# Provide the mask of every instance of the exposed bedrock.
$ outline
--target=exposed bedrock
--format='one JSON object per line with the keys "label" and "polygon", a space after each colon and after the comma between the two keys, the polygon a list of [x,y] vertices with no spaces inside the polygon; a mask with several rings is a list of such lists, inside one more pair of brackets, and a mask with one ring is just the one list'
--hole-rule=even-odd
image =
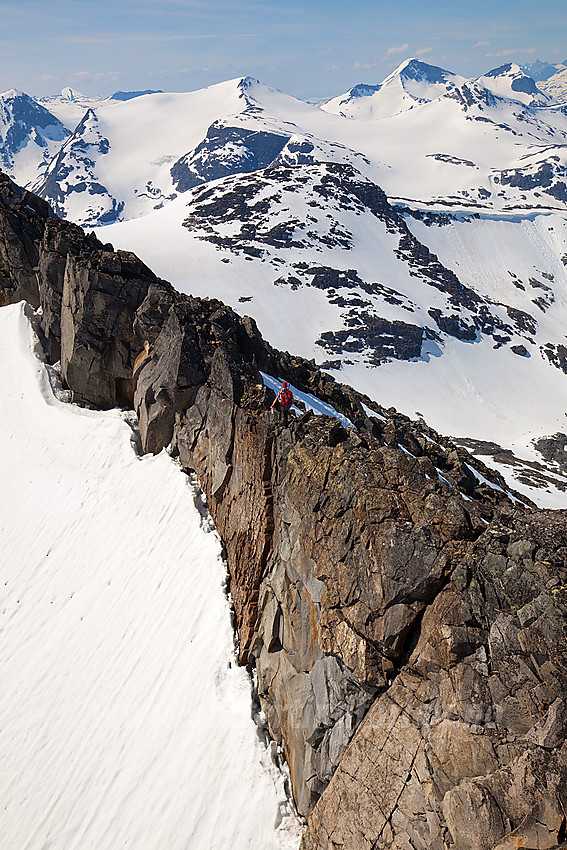
{"label": "exposed bedrock", "polygon": [[39,258],[39,244],[47,220],[52,214],[47,203],[36,196],[18,187],[5,175],[0,172],[0,205],[2,212],[0,220],[0,306],[26,299],[35,309],[39,306],[39,297],[36,272]]}
{"label": "exposed bedrock", "polygon": [[478,850],[564,846],[566,789],[565,638],[565,561],[567,530],[565,512],[534,512],[525,516],[503,506],[487,530],[470,546],[448,582],[424,613],[417,644],[392,686],[375,701],[347,749],[327,789],[312,814],[302,848],[374,847],[451,848]]}
{"label": "exposed bedrock", "polygon": [[[314,365],[265,344],[251,318],[241,318],[219,302],[180,295],[127,252],[114,252],[75,226],[59,221],[3,177],[0,181],[0,304],[26,298],[41,308],[39,319],[49,360],[61,359],[63,378],[78,403],[99,407],[134,406],[138,414],[143,449],[154,453],[168,447],[185,470],[197,473],[226,551],[240,660],[256,673],[259,698],[271,733],[286,754],[296,804],[307,820],[303,850],[413,850],[502,850],[565,847],[567,790],[566,682],[567,511],[543,511],[513,503],[503,493],[476,479],[469,465],[505,490],[504,481],[421,422],[413,422],[332,381]],[[356,427],[344,428],[337,420],[306,413],[286,425],[268,409],[274,394],[263,386],[259,368],[317,396],[349,418]]]}

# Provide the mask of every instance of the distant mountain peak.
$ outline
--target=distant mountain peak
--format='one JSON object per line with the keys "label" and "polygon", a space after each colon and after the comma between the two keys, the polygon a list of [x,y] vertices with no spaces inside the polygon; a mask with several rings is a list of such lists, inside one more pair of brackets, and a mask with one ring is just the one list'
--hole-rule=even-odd
{"label": "distant mountain peak", "polygon": [[238,83],[238,88],[242,91],[247,91],[255,86],[260,85],[260,81],[256,78],[250,76],[242,77]]}
{"label": "distant mountain peak", "polygon": [[321,106],[324,110],[352,118],[376,119],[394,115],[438,98],[451,91],[464,82],[464,78],[437,66],[431,65],[413,57],[405,60],[378,85],[358,84],[345,94],[331,99]]}
{"label": "distant mountain peak", "polygon": [[544,105],[550,98],[540,90],[532,77],[517,63],[509,62],[495,68],[485,73],[478,81],[496,95],[522,101],[527,105]]}
{"label": "distant mountain peak", "polygon": [[83,93],[73,89],[70,87],[64,87],[61,91],[60,97],[64,100],[75,102],[82,99],[86,97]]}
{"label": "distant mountain peak", "polygon": [[44,171],[51,157],[58,149],[69,133],[57,117],[27,94],[16,89],[10,89],[0,95],[0,167],[8,173],[16,177],[22,185],[26,185],[40,173]]}
{"label": "distant mountain peak", "polygon": [[12,88],[0,94],[1,98],[6,100],[20,97],[24,97],[28,98],[30,97],[23,92],[14,88]]}
{"label": "distant mountain peak", "polygon": [[564,63],[555,63],[543,62],[539,59],[537,59],[532,63],[527,63],[520,66],[523,71],[528,74],[534,79],[536,83],[544,82],[567,66],[567,59],[562,62]]}
{"label": "distant mountain peak", "polygon": [[495,68],[489,71],[484,74],[485,77],[496,77],[510,74],[510,72],[515,73],[521,72],[522,70],[518,64],[509,62]]}
{"label": "distant mountain peak", "polygon": [[444,83],[455,75],[452,73],[438,66],[431,65],[413,57],[402,62],[388,79],[399,76],[419,82],[422,81],[435,84]]}

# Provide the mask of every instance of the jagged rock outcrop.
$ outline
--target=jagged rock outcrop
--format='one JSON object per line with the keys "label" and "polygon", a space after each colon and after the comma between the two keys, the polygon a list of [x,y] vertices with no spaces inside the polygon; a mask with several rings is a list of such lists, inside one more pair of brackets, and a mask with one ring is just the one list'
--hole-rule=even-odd
{"label": "jagged rock outcrop", "polygon": [[[256,671],[259,698],[271,733],[286,753],[297,807],[307,818],[304,850],[387,848],[422,850],[503,850],[564,846],[567,807],[566,676],[567,511],[537,511],[480,482],[472,468],[505,490],[504,481],[421,422],[413,422],[332,381],[313,364],[269,347],[250,318],[241,318],[219,302],[181,296],[130,254],[117,252],[35,205],[4,178],[0,183],[0,290],[3,304],[29,294],[31,303],[42,307],[41,324],[49,359],[61,357],[63,378],[77,402],[102,407],[131,403],[138,412],[143,450],[157,452],[168,445],[185,470],[197,473],[225,547],[241,662]],[[317,396],[349,418],[354,427],[307,412],[286,426],[268,410],[273,394],[264,386],[259,368]]]}
{"label": "jagged rock outcrop", "polygon": [[0,174],[0,305],[26,299],[36,308],[41,306],[40,327],[45,337],[46,353],[51,362],[61,360],[63,381],[71,388],[74,402],[108,409],[118,404],[132,405],[134,391],[133,364],[144,343],[133,327],[133,315],[145,298],[152,285],[159,284],[160,293],[174,292],[170,285],[158,279],[135,255],[124,251],[114,252],[111,245],[102,245],[94,235],[86,235],[80,227],[54,217],[47,203],[29,192],[18,189],[5,175]]}
{"label": "jagged rock outcrop", "polygon": [[39,306],[39,295],[35,268],[39,261],[39,245],[48,217],[52,215],[47,203],[36,196],[15,186],[9,178],[0,172],[0,202],[2,213],[0,220],[0,306],[26,299],[35,309]]}
{"label": "jagged rock outcrop", "polygon": [[374,702],[311,817],[303,848],[370,847],[461,848],[469,850],[562,846],[565,835],[566,758],[565,669],[564,663],[565,629],[567,519],[564,512],[535,512],[526,515],[502,505],[492,523],[468,549],[447,584],[424,613],[417,644],[393,685]]}

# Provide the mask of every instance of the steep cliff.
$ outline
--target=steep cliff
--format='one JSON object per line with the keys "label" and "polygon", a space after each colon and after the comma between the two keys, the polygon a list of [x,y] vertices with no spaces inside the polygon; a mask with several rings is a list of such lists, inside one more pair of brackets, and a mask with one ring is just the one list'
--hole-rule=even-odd
{"label": "steep cliff", "polygon": [[[504,482],[422,422],[414,422],[333,381],[312,363],[273,349],[262,340],[253,321],[214,301],[181,296],[129,253],[113,251],[73,225],[54,219],[45,205],[0,178],[0,304],[26,297],[37,308],[48,359],[61,361],[63,379],[78,403],[100,407],[135,406],[144,451],[156,452],[169,446],[185,470],[197,473],[225,547],[241,662],[255,672],[259,698],[273,738],[281,744],[290,768],[295,802],[308,821],[303,848],[394,848],[475,850],[558,847],[564,841],[567,792],[564,694],[566,683],[567,513],[536,510],[506,492]],[[331,405],[354,424],[346,428],[334,418],[305,413],[285,424],[268,409],[273,397],[259,371],[282,378]]]}

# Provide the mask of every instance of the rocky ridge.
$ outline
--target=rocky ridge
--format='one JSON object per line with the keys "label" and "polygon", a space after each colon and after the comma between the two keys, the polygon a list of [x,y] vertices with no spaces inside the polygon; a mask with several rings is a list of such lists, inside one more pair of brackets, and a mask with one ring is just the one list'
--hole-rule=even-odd
{"label": "rocky ridge", "polygon": [[[334,381],[312,363],[275,350],[262,340],[252,319],[240,317],[219,302],[181,295],[132,255],[103,244],[74,225],[55,219],[46,204],[0,177],[0,304],[26,299],[36,308],[48,360],[61,360],[62,378],[77,403],[99,407],[132,406],[137,410],[143,451],[157,452],[168,446],[185,470],[196,472],[225,545],[241,662],[256,672],[260,702],[272,736],[282,747],[291,772],[294,800],[307,821],[303,848],[431,848],[479,850],[565,847],[567,791],[566,670],[567,513],[532,509],[479,462],[419,421],[414,422]],[[308,412],[286,425],[267,411],[274,394],[263,385],[260,369],[324,400],[354,423],[352,428]]]}

